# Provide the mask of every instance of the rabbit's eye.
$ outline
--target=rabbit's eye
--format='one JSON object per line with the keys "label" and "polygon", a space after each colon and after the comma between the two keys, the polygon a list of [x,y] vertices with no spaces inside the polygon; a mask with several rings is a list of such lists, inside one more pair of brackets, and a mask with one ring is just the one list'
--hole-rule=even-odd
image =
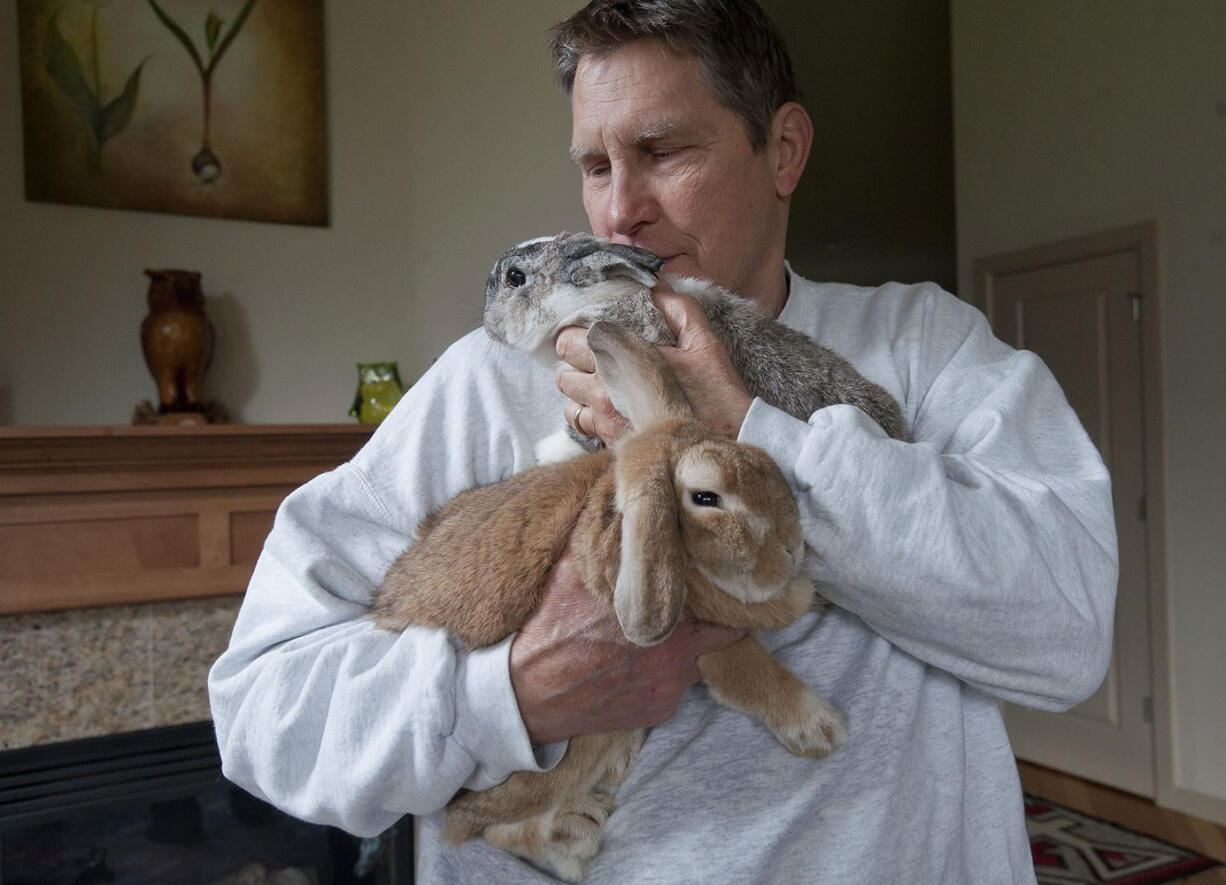
{"label": "rabbit's eye", "polygon": [[692,493],[692,500],[695,505],[702,507],[718,507],[720,503],[720,498],[718,494],[710,491],[696,491]]}
{"label": "rabbit's eye", "polygon": [[507,271],[506,278],[507,283],[512,287],[521,287],[526,281],[526,277],[522,270],[516,267],[512,267]]}

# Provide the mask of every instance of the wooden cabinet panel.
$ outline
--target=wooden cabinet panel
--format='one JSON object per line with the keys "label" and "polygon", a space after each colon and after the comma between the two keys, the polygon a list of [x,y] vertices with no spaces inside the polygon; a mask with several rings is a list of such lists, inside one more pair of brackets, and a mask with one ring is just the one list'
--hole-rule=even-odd
{"label": "wooden cabinet panel", "polygon": [[230,563],[236,565],[254,565],[262,548],[265,539],[272,526],[275,515],[275,510],[250,512],[234,512],[230,514]]}
{"label": "wooden cabinet panel", "polygon": [[198,518],[192,514],[167,517],[148,516],[135,518],[32,522],[0,524],[0,576],[20,580],[33,580],[94,573],[173,568],[193,568],[199,566]]}
{"label": "wooden cabinet panel", "polygon": [[371,428],[358,425],[279,426],[237,425],[198,427],[66,428],[0,428],[0,614],[242,593],[282,498],[297,486],[351,458],[370,435]]}

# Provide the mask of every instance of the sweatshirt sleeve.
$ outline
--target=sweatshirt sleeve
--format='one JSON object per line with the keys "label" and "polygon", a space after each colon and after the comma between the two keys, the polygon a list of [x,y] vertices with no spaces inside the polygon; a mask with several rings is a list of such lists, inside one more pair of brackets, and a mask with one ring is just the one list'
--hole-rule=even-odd
{"label": "sweatshirt sleeve", "polygon": [[565,745],[535,749],[530,742],[511,687],[508,666],[510,638],[494,646],[465,653],[440,629],[412,628],[400,635],[378,628],[367,615],[370,598],[392,561],[408,546],[417,521],[460,490],[513,470],[513,457],[487,463],[465,451],[459,439],[481,435],[464,400],[498,401],[497,390],[465,392],[453,365],[444,365],[438,381],[428,379],[394,411],[356,460],[317,478],[285,498],[256,567],[228,647],[209,673],[210,697],[225,777],[295,816],[367,836],[381,832],[406,813],[425,814],[439,810],[460,788],[487,789],[517,770],[542,770],[556,763]]}
{"label": "sweatshirt sleeve", "polygon": [[981,313],[968,306],[930,300],[918,354],[906,358],[912,368],[904,410],[911,420],[914,444],[889,439],[861,410],[843,404],[817,411],[806,423],[755,400],[743,425],[740,439],[763,447],[779,462],[797,495],[810,551],[806,562],[824,597],[855,614],[901,649],[983,691],[1015,703],[1060,711],[1088,697],[1099,686],[1110,660],[1118,558],[1108,472],[1052,374],[1034,354],[1010,348],[993,338]]}

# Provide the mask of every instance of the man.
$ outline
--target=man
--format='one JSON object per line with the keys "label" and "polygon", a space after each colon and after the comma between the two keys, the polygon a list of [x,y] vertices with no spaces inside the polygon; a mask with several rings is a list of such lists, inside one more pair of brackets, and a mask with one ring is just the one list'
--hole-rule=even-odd
{"label": "man", "polygon": [[748,395],[691,300],[664,290],[656,298],[678,334],[678,347],[663,349],[704,422],[767,450],[785,471],[802,513],[813,575],[834,607],[763,639],[773,654],[846,713],[848,745],[822,762],[791,757],[759,723],[716,704],[696,680],[695,657],[737,638],[733,632],[687,624],[660,646],[639,650],[618,639],[611,616],[578,585],[566,555],[553,571],[543,604],[517,635],[492,648],[462,653],[438,631],[413,628],[400,637],[376,631],[363,616],[371,593],[422,517],[465,488],[499,480],[528,465],[539,428],[556,421],[561,389],[567,419],[612,441],[626,429],[609,405],[579,329],[565,331],[557,347],[570,368],[551,379],[519,354],[497,352],[480,331],[456,343],[412,390],[353,462],[309,484],[285,501],[256,571],[230,646],[209,677],[226,775],[296,815],[373,834],[407,813],[423,815],[419,873],[426,882],[536,882],[546,875],[476,839],[456,848],[439,843],[440,810],[458,788],[486,789],[514,771],[548,768],[576,733],[654,723],[588,875],[590,882],[1033,883],[1017,778],[996,698],[1062,710],[1093,692],[1109,660],[1116,563],[1108,477],[1096,453],[1042,362],[993,340],[979,313],[931,285],[870,290],[803,280],[783,264],[788,201],[805,165],[813,127],[798,103],[783,45],[751,0],[598,0],[555,30],[555,56],[573,104],[572,146],[593,232],[661,253],[669,271],[712,278],[840,353],[899,399],[916,441],[897,443],[852,406],[832,406],[801,422]]}

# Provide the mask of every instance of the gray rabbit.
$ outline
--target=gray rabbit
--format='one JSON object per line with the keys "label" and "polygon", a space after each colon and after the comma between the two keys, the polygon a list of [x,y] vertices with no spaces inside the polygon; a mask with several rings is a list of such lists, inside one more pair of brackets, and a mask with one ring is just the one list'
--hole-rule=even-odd
{"label": "gray rabbit", "polygon": [[[556,364],[554,342],[561,329],[572,324],[587,327],[597,320],[606,320],[628,328],[651,343],[671,345],[676,341],[665,319],[651,298],[651,289],[658,283],[662,259],[646,249],[616,244],[590,234],[564,233],[523,242],[502,254],[490,274],[485,293],[484,327],[492,338],[529,353],[550,367]],[[763,315],[752,302],[707,281],[666,276],[665,280],[674,290],[695,296],[750,393],[804,421],[816,410],[835,404],[851,404],[867,412],[891,438],[909,441],[909,432],[897,402],[884,389],[864,378],[848,361],[799,332]],[[569,436],[590,452],[601,445],[598,439],[582,437],[568,427]]]}

